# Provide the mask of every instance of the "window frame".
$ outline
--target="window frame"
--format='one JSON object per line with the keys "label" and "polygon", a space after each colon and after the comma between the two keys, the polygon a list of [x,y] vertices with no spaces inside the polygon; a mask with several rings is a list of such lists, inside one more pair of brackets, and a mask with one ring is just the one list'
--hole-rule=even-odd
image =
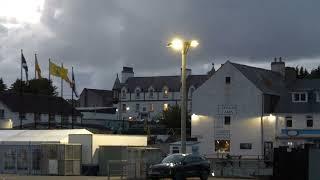
{"label": "window frame", "polygon": [[[297,103],[304,103],[308,102],[308,92],[292,92],[291,99],[292,97],[292,102]],[[305,100],[302,100],[302,95],[305,95]],[[297,99],[298,96],[298,101]]]}
{"label": "window frame", "polygon": [[141,89],[140,88],[136,88],[135,91],[135,95],[136,99],[140,99],[141,95],[140,97],[141,93]]}
{"label": "window frame", "polygon": [[121,97],[122,99],[126,99],[127,95],[127,92],[125,88],[121,90]]}
{"label": "window frame", "polygon": [[154,112],[154,105],[155,104],[151,103],[149,105],[149,110],[150,112]]}
{"label": "window frame", "polygon": [[251,150],[252,148],[252,143],[240,143],[239,146],[240,144],[239,148],[243,150]]}
{"label": "window frame", "polygon": [[[306,127],[308,128],[312,128],[314,124],[313,120],[313,116],[309,115],[307,115],[306,118]],[[308,123],[311,122],[311,125]]]}
{"label": "window frame", "polygon": [[[292,116],[286,116],[285,118],[285,122],[286,128],[292,128],[293,126],[293,121]],[[288,127],[288,122],[291,122],[291,125],[289,126]]]}
{"label": "window frame", "polygon": [[154,97],[154,92],[155,92],[153,88],[149,88],[148,93],[149,96],[147,96],[151,99],[155,98]]}
{"label": "window frame", "polygon": [[123,112],[124,112],[128,111],[126,110],[127,106],[126,104],[122,104],[122,107],[121,108]]}
{"label": "window frame", "polygon": [[140,112],[140,104],[138,103],[136,103],[135,110],[136,112]]}

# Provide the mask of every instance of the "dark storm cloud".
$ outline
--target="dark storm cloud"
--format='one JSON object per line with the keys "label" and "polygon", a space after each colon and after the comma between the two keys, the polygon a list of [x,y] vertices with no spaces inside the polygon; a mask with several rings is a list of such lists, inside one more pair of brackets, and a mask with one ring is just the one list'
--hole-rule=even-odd
{"label": "dark storm cloud", "polygon": [[[200,46],[189,54],[189,67],[193,68],[197,73],[204,73],[211,68],[211,62],[218,64],[222,63],[229,59],[239,61],[259,64],[264,62],[268,63],[275,56],[283,56],[290,62],[302,62],[303,58],[319,65],[318,58],[320,54],[320,22],[318,24],[320,1],[300,1],[296,0],[268,1],[244,0],[240,1],[222,0],[217,1],[205,0],[198,1],[170,0],[153,1],[149,0],[101,0],[89,1],[85,0],[55,1],[47,0],[41,19],[41,25],[28,28],[27,32],[31,31],[32,36],[23,31],[22,39],[26,42],[34,41],[30,51],[36,50],[44,60],[51,56],[58,63],[63,62],[69,67],[74,65],[81,87],[102,88],[111,88],[115,77],[123,65],[133,66],[137,75],[152,75],[179,74],[180,55],[165,47],[167,42],[173,37],[177,35],[188,38],[197,38],[200,42]],[[16,48],[23,43],[16,42],[12,48]]]}

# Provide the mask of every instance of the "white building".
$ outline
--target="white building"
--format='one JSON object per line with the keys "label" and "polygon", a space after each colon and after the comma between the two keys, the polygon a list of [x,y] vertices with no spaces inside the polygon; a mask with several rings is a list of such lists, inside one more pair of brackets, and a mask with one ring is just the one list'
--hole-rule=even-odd
{"label": "white building", "polygon": [[66,101],[60,97],[49,96],[41,95],[25,94],[21,95],[14,93],[0,93],[0,124],[4,124],[8,128],[10,123],[12,128],[19,128],[22,124],[22,128],[50,128],[61,127],[66,128],[71,127],[72,122],[75,124],[81,122],[81,114],[76,110]]}
{"label": "white building", "polygon": [[197,138],[200,143],[200,153],[209,156],[215,156],[221,153],[227,153],[233,155],[252,156],[264,156],[271,159],[273,147],[288,145],[292,146],[307,143],[318,143],[320,139],[320,80],[308,80],[296,79],[296,74],[293,68],[286,67],[283,61],[275,59],[271,66],[271,70],[264,69],[233,63],[228,61],[218,69],[216,73],[194,92],[193,103],[192,128],[192,136]]}
{"label": "white building", "polygon": [[[118,74],[113,87],[115,107],[117,107],[119,112],[119,118],[131,121],[138,120],[151,120],[159,118],[163,110],[166,110],[169,106],[180,105],[180,85],[181,80],[180,76],[161,76],[139,77],[134,77],[133,68],[129,67],[123,67],[120,82]],[[187,70],[188,105],[188,109],[191,113],[192,105],[192,94],[196,88],[198,88],[203,82],[207,80],[210,75],[192,75],[190,69]]]}

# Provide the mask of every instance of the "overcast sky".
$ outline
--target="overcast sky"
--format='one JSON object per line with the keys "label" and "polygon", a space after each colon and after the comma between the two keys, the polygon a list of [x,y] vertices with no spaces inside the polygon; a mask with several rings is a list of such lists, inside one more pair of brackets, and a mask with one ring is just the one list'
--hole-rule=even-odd
{"label": "overcast sky", "polygon": [[[34,77],[34,53],[37,52],[39,61],[44,76],[48,76],[48,58],[59,64],[63,62],[66,67],[74,66],[79,93],[85,87],[111,89],[117,73],[121,72],[122,66],[132,66],[136,76],[159,75],[177,75],[180,71],[180,55],[166,47],[167,42],[174,37],[178,36],[188,39],[197,39],[200,44],[197,49],[191,50],[188,59],[188,65],[192,70],[194,74],[203,74],[211,69],[211,63],[215,63],[216,69],[227,60],[240,63],[267,68],[274,57],[282,56],[288,65],[295,66],[303,65],[310,69],[320,64],[320,25],[319,21],[320,13],[320,1],[316,0],[265,0],[261,1],[253,0],[199,0],[195,1],[187,0],[24,0],[0,0],[0,75],[9,86],[14,80],[20,76],[20,49],[23,49],[30,71],[30,76]],[[57,78],[54,85],[60,87]],[[70,95],[66,87],[66,99]]]}

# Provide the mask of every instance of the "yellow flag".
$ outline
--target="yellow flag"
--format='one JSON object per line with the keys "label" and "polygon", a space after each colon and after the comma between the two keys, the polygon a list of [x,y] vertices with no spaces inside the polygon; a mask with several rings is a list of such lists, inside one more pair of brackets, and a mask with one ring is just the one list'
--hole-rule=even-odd
{"label": "yellow flag", "polygon": [[50,74],[54,76],[61,77],[61,67],[59,67],[59,66],[55,64],[50,61],[49,64],[49,68]]}
{"label": "yellow flag", "polygon": [[42,77],[41,74],[41,70],[39,65],[38,62],[36,54],[35,55],[35,71],[37,72],[38,78],[39,79],[43,78]]}
{"label": "yellow flag", "polygon": [[60,77],[64,80],[69,83],[71,83],[71,82],[68,77],[68,69],[64,68],[62,64],[62,66],[60,72]]}

